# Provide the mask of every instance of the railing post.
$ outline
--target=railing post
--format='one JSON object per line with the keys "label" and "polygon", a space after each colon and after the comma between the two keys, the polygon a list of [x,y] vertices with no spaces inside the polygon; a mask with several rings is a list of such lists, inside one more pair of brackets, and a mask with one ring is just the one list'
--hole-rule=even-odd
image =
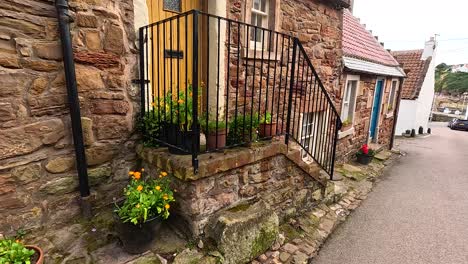
{"label": "railing post", "polygon": [[339,116],[338,115],[335,124],[335,131],[334,140],[332,161],[330,175],[330,180],[333,180],[334,173],[334,169],[336,156],[336,151],[338,139],[338,133],[341,128],[342,124],[342,123]]}
{"label": "railing post", "polygon": [[198,44],[199,39],[198,32],[198,17],[199,13],[196,9],[193,13],[193,64],[192,77],[193,83],[192,90],[193,88],[192,108],[193,117],[192,132],[193,132],[192,139],[192,164],[194,168],[194,173],[198,173],[198,154],[199,150],[200,130],[198,123],[198,81],[199,83],[198,74]]}
{"label": "railing post", "polygon": [[290,133],[291,119],[292,104],[292,100],[294,85],[294,79],[296,63],[296,55],[297,51],[298,39],[294,38],[293,44],[292,61],[291,71],[290,82],[289,94],[288,103],[287,118],[286,123],[287,121],[286,127],[285,144],[288,145]]}
{"label": "railing post", "polygon": [[139,75],[140,79],[140,86],[141,106],[141,117],[145,116],[144,115],[145,109],[145,54],[144,47],[145,43],[144,34],[144,28],[142,27],[140,28],[139,29],[139,57],[140,71]]}

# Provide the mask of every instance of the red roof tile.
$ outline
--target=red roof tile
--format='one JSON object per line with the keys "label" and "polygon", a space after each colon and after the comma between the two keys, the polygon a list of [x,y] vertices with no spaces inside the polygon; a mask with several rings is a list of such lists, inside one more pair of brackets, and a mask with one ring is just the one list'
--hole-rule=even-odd
{"label": "red roof tile", "polygon": [[389,66],[398,66],[399,64],[393,57],[375,38],[364,26],[360,24],[359,20],[351,14],[349,10],[344,10],[343,29],[343,47],[344,55]]}
{"label": "red roof tile", "polygon": [[402,99],[413,100],[418,98],[421,89],[427,72],[431,61],[431,57],[425,60],[421,59],[424,50],[419,50],[397,51],[392,52],[393,55],[402,66],[405,72],[407,72],[407,77],[403,83],[402,93],[401,95]]}

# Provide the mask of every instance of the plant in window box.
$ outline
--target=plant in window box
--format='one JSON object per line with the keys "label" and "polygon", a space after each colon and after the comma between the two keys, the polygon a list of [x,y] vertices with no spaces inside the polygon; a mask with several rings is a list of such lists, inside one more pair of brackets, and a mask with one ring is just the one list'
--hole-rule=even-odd
{"label": "plant in window box", "polygon": [[8,238],[0,238],[0,263],[4,264],[14,264],[18,263],[23,264],[43,264],[44,260],[44,256],[43,251],[39,247],[35,246],[28,245],[24,245],[19,238],[14,239]]}
{"label": "plant in window box", "polygon": [[388,105],[388,112],[389,112],[393,110],[393,105]]}
{"label": "plant in window box", "polygon": [[206,137],[207,150],[212,150],[221,149],[226,146],[226,140],[227,132],[226,123],[222,120],[218,118],[218,120],[206,120],[206,116],[200,120],[200,124],[204,133],[205,133]]}
{"label": "plant in window box", "polygon": [[261,138],[270,138],[276,135],[277,127],[277,123],[273,120],[272,115],[270,112],[266,112],[266,114],[265,115],[261,117],[259,127],[259,134]]}
{"label": "plant in window box", "polygon": [[364,165],[368,165],[373,159],[373,158],[375,155],[375,151],[369,148],[367,144],[364,144],[361,148],[356,154],[357,160],[357,162]]}
{"label": "plant in window box", "polygon": [[341,131],[345,131],[351,128],[352,126],[352,122],[349,118],[347,119],[342,122],[342,126]]}
{"label": "plant in window box", "polygon": [[116,230],[126,252],[133,254],[139,254],[147,251],[154,237],[154,234],[159,231],[162,221],[169,217],[170,204],[175,201],[170,185],[170,181],[166,172],[160,172],[157,178],[152,178],[144,174],[144,168],[139,171],[130,171],[129,174],[131,178],[130,182],[124,190],[124,200],[115,204]]}
{"label": "plant in window box", "polygon": [[239,115],[231,121],[229,123],[228,127],[228,131],[227,144],[230,146],[240,145],[244,144],[249,146],[252,141],[256,141],[258,139],[259,117],[258,113],[253,113],[251,116],[250,113],[246,112],[245,115]]}

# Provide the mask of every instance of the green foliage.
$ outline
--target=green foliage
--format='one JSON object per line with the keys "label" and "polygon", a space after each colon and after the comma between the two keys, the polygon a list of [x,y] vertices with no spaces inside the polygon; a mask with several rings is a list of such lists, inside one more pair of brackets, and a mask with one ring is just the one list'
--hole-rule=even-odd
{"label": "green foliage", "polygon": [[30,258],[35,254],[35,251],[28,249],[21,243],[12,239],[0,239],[0,264],[31,264]]}
{"label": "green foliage", "polygon": [[435,72],[435,91],[440,92],[444,91],[453,94],[461,94],[468,91],[468,73],[458,72],[451,72],[450,66],[449,66],[444,63],[437,65]]}
{"label": "green foliage", "polygon": [[371,156],[375,156],[375,151],[373,149],[369,149],[368,152],[368,154],[364,154],[362,149],[361,149],[355,154],[358,155],[364,155]]}
{"label": "green foliage", "polygon": [[193,123],[193,89],[191,84],[189,84],[186,90],[179,91],[179,93],[172,94],[172,92],[168,92],[161,103],[164,107],[163,109],[165,117],[165,120],[174,124],[178,124],[182,128],[186,126],[190,129]]}
{"label": "green foliage", "polygon": [[272,116],[273,115],[269,112],[265,112],[267,113],[264,115],[263,114],[260,120],[260,124],[271,124]]}
{"label": "green foliage", "polygon": [[142,175],[144,170],[140,171],[132,172],[128,172],[132,178],[130,182],[124,190],[125,201],[120,207],[117,205],[115,210],[123,222],[130,222],[136,225],[145,223],[147,221],[155,217],[160,217],[164,219],[168,219],[169,213],[170,203],[174,201],[173,193],[169,185],[170,183],[166,172],[161,172],[157,178],[153,179],[148,176],[144,177]]}
{"label": "green foliage", "polygon": [[213,134],[217,132],[218,131],[226,129],[226,124],[224,120],[218,119],[218,122],[215,121],[217,120],[208,120],[208,122],[207,124],[206,117],[204,117],[199,121],[203,131],[206,133],[211,134],[209,133]]}
{"label": "green foliage", "polygon": [[344,120],[342,124],[343,127],[349,126],[351,124],[351,120],[348,118],[349,119]]}
{"label": "green foliage", "polygon": [[237,144],[246,143],[250,141],[250,134],[252,134],[252,141],[257,140],[258,136],[258,130],[260,119],[258,113],[253,113],[252,117],[247,113],[244,115],[240,115],[229,123],[229,130],[227,140],[228,145],[233,145]]}
{"label": "green foliage", "polygon": [[154,109],[148,112],[141,118],[139,123],[137,124],[141,132],[142,132],[144,145],[150,147],[158,147],[159,145],[156,139],[160,138],[161,131],[162,127],[161,128],[161,123],[164,119],[164,117],[159,115],[158,109]]}

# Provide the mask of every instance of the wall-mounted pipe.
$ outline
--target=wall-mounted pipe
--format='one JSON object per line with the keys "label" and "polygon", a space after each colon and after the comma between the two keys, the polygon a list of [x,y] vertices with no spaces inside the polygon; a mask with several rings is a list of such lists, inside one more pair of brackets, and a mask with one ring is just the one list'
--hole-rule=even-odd
{"label": "wall-mounted pipe", "polygon": [[79,189],[82,200],[82,205],[83,213],[87,216],[90,212],[90,207],[86,198],[89,197],[90,193],[88,179],[87,166],[84,143],[82,129],[80,109],[78,95],[74,60],[70,30],[70,26],[69,26],[71,19],[68,13],[68,0],[56,0],[55,3],[58,17],[60,37],[62,49],[64,67],[68,99],[71,121],[77,168],[79,180]]}

